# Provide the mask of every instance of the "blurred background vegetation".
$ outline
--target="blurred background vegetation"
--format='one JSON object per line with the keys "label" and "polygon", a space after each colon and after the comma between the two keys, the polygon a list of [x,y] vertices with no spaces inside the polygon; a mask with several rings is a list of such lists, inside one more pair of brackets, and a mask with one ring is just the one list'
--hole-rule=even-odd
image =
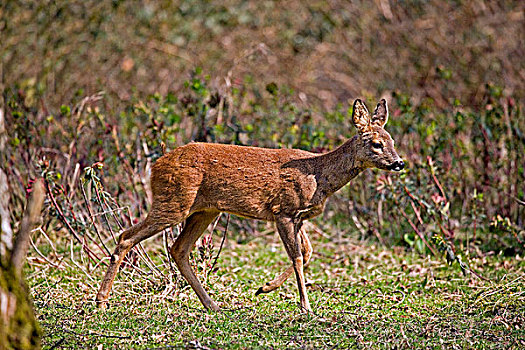
{"label": "blurred background vegetation", "polygon": [[[144,215],[150,203],[148,176],[152,162],[162,154],[163,143],[168,151],[193,140],[270,147],[296,147],[316,152],[329,152],[355,133],[350,119],[352,99],[365,98],[371,110],[382,96],[390,102],[390,120],[386,127],[395,140],[399,154],[406,160],[407,168],[401,175],[372,170],[362,174],[330,200],[324,215],[312,224],[334,242],[350,237],[390,246],[402,246],[422,254],[442,252],[450,261],[488,254],[518,255],[524,252],[525,174],[525,119],[522,111],[525,95],[525,4],[521,1],[390,1],[386,0],[364,1],[118,1],[77,2],[59,1],[3,1],[0,10],[2,107],[7,125],[7,145],[0,158],[11,188],[11,222],[17,227],[34,179],[44,177],[48,194],[42,232],[35,240],[45,242],[45,234],[54,239],[71,236],[95,262],[110,251],[104,244],[123,227],[127,227]],[[230,230],[239,242],[270,229],[265,224],[232,217]]]}

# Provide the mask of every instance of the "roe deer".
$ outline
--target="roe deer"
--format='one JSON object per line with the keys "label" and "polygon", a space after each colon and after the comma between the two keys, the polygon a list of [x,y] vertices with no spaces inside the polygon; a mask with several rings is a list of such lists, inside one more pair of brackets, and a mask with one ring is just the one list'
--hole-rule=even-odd
{"label": "roe deer", "polygon": [[276,222],[277,229],[292,264],[286,271],[259,289],[256,294],[265,293],[277,289],[294,271],[297,279],[301,308],[307,312],[311,310],[306,291],[303,269],[311,257],[312,247],[304,229],[300,228],[303,221],[314,217],[322,213],[327,198],[367,168],[376,168],[398,171],[403,169],[404,163],[395,151],[393,138],[383,128],[388,118],[387,100],[382,99],[371,116],[362,100],[354,101],[352,120],[359,133],[332,152],[324,154],[317,154],[295,149],[273,149],[217,144],[193,143],[177,148],[158,159],[151,169],[151,183],[153,201],[150,211],[144,221],[128,229],[121,234],[96,299],[98,306],[105,306],[118,268],[127,253],[138,243],[169,227],[185,222],[184,228],[169,251],[180,271],[207,309],[219,310],[218,306],[208,295],[192,270],[188,260],[189,254],[198,238],[221,211],[249,218]]}

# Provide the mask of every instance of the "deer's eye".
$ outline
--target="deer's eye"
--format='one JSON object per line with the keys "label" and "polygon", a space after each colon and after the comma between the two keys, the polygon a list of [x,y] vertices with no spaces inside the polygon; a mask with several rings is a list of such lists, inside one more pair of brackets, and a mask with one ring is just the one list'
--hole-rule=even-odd
{"label": "deer's eye", "polygon": [[376,149],[382,149],[382,147],[383,147],[381,143],[377,142],[372,142],[372,147]]}

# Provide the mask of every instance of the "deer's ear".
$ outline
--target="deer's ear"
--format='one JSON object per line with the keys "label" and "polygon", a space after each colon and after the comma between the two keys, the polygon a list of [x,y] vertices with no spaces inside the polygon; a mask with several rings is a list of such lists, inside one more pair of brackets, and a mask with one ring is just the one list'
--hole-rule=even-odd
{"label": "deer's ear", "polygon": [[381,99],[381,100],[377,105],[372,116],[371,121],[374,124],[383,127],[387,123],[388,119],[388,108],[387,103],[385,99]]}
{"label": "deer's ear", "polygon": [[368,110],[364,103],[360,99],[356,99],[354,102],[353,107],[352,120],[355,126],[360,133],[363,133],[368,131],[370,127],[371,118]]}

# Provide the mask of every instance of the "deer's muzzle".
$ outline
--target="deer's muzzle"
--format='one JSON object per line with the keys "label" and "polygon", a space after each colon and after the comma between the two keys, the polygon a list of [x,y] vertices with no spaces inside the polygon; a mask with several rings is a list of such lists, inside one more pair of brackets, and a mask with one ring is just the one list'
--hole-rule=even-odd
{"label": "deer's muzzle", "polygon": [[399,160],[392,163],[392,164],[388,166],[388,170],[399,171],[401,171],[404,167],[404,162],[401,160]]}

